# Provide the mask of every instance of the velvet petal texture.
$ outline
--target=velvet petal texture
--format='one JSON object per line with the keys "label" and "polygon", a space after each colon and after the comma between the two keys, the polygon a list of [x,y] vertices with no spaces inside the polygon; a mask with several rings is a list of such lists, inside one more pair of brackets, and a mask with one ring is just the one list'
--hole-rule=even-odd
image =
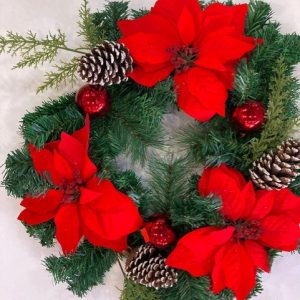
{"label": "velvet petal texture", "polygon": [[[179,107],[190,116],[202,122],[207,121],[217,114],[224,117],[226,101],[228,97],[227,90],[233,87],[235,67],[238,62],[256,47],[257,41],[253,38],[245,36],[244,31],[246,17],[248,9],[248,4],[228,6],[221,4],[209,4],[204,11],[197,0],[158,0],[149,13],[142,17],[132,20],[121,20],[118,24],[123,36],[120,40],[129,50],[135,62],[135,68],[128,76],[137,82],[145,86],[150,87],[165,79],[174,72],[174,85]],[[193,55],[187,54],[192,51]]]}
{"label": "velvet petal texture", "polygon": [[300,213],[300,197],[296,196],[288,189],[277,191],[255,191],[252,182],[246,182],[241,173],[223,164],[218,167],[205,169],[198,183],[199,193],[203,196],[210,196],[219,197],[222,202],[220,213],[224,218],[224,227],[220,228],[211,226],[197,229],[187,234],[181,238],[167,259],[168,265],[184,270],[195,276],[211,275],[213,292],[218,293],[225,288],[231,289],[238,300],[245,300],[256,284],[256,275],[258,268],[269,273],[269,266],[267,249],[272,248],[285,251],[292,251],[297,249],[300,237],[299,221]]}
{"label": "velvet petal texture", "polygon": [[89,240],[93,245],[110,248],[116,251],[126,250],[128,235],[138,230],[143,223],[137,208],[132,199],[117,190],[109,180],[102,181],[95,176],[97,169],[88,156],[89,136],[89,118],[87,117],[85,126],[71,135],[62,132],[60,140],[46,144],[42,149],[38,149],[32,145],[29,146],[31,155],[35,169],[47,180],[51,181],[56,189],[49,189],[45,195],[36,197],[26,196],[20,204],[25,208],[17,219],[31,225],[36,225],[53,219],[56,227],[56,237],[65,255],[75,252],[82,238]]}

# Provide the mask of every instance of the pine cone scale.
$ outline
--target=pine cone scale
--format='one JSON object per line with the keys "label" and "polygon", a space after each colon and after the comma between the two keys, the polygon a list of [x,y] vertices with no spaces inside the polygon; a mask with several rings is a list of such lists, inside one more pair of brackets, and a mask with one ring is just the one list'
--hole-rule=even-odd
{"label": "pine cone scale", "polygon": [[273,151],[269,153],[263,154],[258,160],[253,163],[252,167],[249,171],[253,182],[258,188],[263,189],[269,190],[276,189],[278,190],[289,186],[296,178],[298,174],[300,167],[300,142],[293,139],[290,139],[284,142]]}
{"label": "pine cone scale", "polygon": [[128,259],[126,265],[126,272],[128,277],[132,280],[140,284],[158,289],[159,288],[167,288],[173,286],[177,281],[178,274],[174,269],[169,267],[165,265],[166,260],[157,250],[154,246],[146,244],[139,247],[140,248],[135,249],[131,256]]}
{"label": "pine cone scale", "polygon": [[79,64],[79,69],[78,71],[81,78],[91,84],[95,84],[103,86],[106,85],[118,84],[122,82],[128,80],[127,73],[131,72],[133,68],[133,60],[129,53],[128,49],[122,44],[114,42],[105,41],[105,42],[92,49],[93,50],[82,57]]}

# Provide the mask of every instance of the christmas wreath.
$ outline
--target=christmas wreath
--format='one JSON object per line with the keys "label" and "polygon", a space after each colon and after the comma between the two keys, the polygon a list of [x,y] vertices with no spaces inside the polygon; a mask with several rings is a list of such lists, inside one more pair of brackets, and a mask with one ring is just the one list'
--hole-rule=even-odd
{"label": "christmas wreath", "polygon": [[[44,103],[23,117],[21,124],[24,146],[8,155],[3,183],[9,194],[22,199],[23,209],[18,218],[24,225],[29,235],[39,240],[43,246],[50,247],[57,241],[62,251],[61,256],[45,257],[44,264],[57,282],[66,282],[73,293],[82,297],[94,286],[102,283],[104,275],[117,262],[125,278],[121,300],[139,300],[246,299],[262,291],[261,272],[269,272],[273,260],[280,251],[297,251],[300,235],[300,194],[298,173],[300,168],[300,141],[292,137],[300,116],[296,103],[299,93],[299,82],[293,75],[293,68],[300,60],[300,37],[295,34],[282,34],[278,23],[271,19],[272,13],[270,6],[262,1],[251,0],[249,4],[234,5],[231,1],[222,3],[193,0],[158,0],[150,10],[130,10],[127,2],[108,2],[102,11],[92,13],[84,0],[80,12],[79,32],[84,44],[75,49],[68,46],[65,34],[60,31],[42,38],[31,32],[26,35],[9,32],[0,38],[0,52],[21,55],[16,68],[35,67],[48,62],[53,63],[61,50],[74,53],[73,59],[53,64],[53,71],[45,74],[45,81],[38,89],[38,93],[66,82],[76,82],[78,77],[87,82],[78,91]],[[185,118],[186,126],[171,134],[168,129],[175,126],[176,118]]]}

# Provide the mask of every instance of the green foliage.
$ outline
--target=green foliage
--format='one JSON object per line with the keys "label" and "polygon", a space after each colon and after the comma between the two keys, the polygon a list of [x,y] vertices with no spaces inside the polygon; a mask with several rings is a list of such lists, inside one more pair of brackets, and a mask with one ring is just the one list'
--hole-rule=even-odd
{"label": "green foliage", "polygon": [[68,284],[68,289],[81,298],[94,286],[103,283],[104,275],[116,261],[116,256],[113,251],[102,248],[95,247],[84,241],[79,247],[74,255],[56,257],[54,256],[47,257],[44,262],[47,269],[53,276],[56,283],[64,282]]}
{"label": "green foliage", "polygon": [[190,181],[190,187],[188,192],[180,198],[179,197],[174,199],[169,210],[170,218],[174,227],[182,234],[187,233],[197,228],[207,226],[224,226],[225,222],[219,211],[221,207],[221,203],[220,199],[212,197],[201,197],[197,189],[199,177],[198,175],[192,177]]}
{"label": "green foliage", "polygon": [[16,68],[22,68],[26,66],[32,66],[36,67],[38,64],[42,64],[46,61],[53,61],[57,53],[60,48],[66,47],[66,38],[65,34],[60,31],[56,34],[49,33],[45,38],[38,38],[36,34],[30,31],[24,36],[10,31],[5,35],[0,37],[0,53],[6,52],[12,55],[21,55],[23,59],[16,65]]}
{"label": "green foliage", "polygon": [[262,29],[267,24],[268,24],[273,14],[270,5],[262,1],[252,0],[249,2],[248,9],[248,13],[246,23],[246,30],[245,30],[247,35],[251,36],[260,37],[255,34]]}
{"label": "green foliage", "polygon": [[217,295],[213,294],[210,289],[210,281],[208,277],[193,277],[189,275],[189,274],[185,272],[179,271],[178,283],[171,288],[167,289],[162,289],[158,290],[161,299],[166,300],[200,300],[233,300],[233,296],[231,292],[227,290],[225,290]]}
{"label": "green foliage", "polygon": [[70,95],[66,96],[63,96],[56,100],[45,103],[41,107],[36,107],[34,112],[26,114],[23,118],[21,127],[23,135],[26,141],[31,143],[41,148],[45,142],[58,139],[62,131],[71,133],[83,126],[84,122],[84,118],[78,109],[75,103],[75,99],[74,95]]}
{"label": "green foliage", "polygon": [[145,9],[133,10],[135,9],[131,10],[131,17],[134,19],[141,17],[142,17],[148,13],[149,13],[149,10]]}
{"label": "green foliage", "polygon": [[174,95],[171,91],[171,82],[170,81],[159,84],[151,90],[134,85],[130,82],[125,84],[114,86],[108,90],[112,101],[112,108],[106,118],[98,119],[94,120],[91,139],[91,143],[93,148],[92,157],[95,161],[103,161],[107,158],[115,157],[121,153],[130,156],[133,161],[144,162],[147,156],[149,147],[160,148],[162,144],[163,131],[161,125],[161,120],[169,105],[173,103],[174,99]]}
{"label": "green foliage", "polygon": [[130,280],[126,279],[125,278],[124,285],[120,299],[121,300],[160,300],[160,299],[155,290],[135,283]]}
{"label": "green foliage", "polygon": [[225,119],[217,116],[207,123],[194,123],[186,127],[179,130],[174,140],[175,145],[177,145],[186,156],[189,161],[194,163],[199,167],[201,163],[210,166],[215,166],[224,163],[235,166],[239,169],[243,161],[242,155],[248,150],[246,140],[240,138],[238,134],[232,125]]}
{"label": "green foliage", "polygon": [[[45,74],[45,81],[38,87],[37,92],[39,93],[51,88],[57,88],[64,84],[74,83],[77,77],[76,75],[78,67],[79,56],[83,55],[95,46],[105,39],[112,40],[116,40],[121,36],[117,26],[117,21],[129,17],[128,2],[111,2],[107,3],[103,11],[92,14],[88,4],[88,0],[84,0],[79,11],[79,30],[78,35],[83,38],[83,45],[76,48],[70,48],[67,44],[66,35],[59,30],[56,34],[49,33],[46,37],[40,38],[34,33],[30,31],[25,35],[21,35],[17,33],[9,32],[5,35],[0,37],[0,54],[4,52],[12,55],[16,55],[20,56],[20,61],[16,64],[14,68],[37,67],[47,62],[51,64],[54,70]],[[59,51],[68,51],[75,54],[69,61],[63,61],[54,63]]]}
{"label": "green foliage", "polygon": [[291,78],[287,73],[287,68],[284,62],[283,58],[279,58],[275,68],[275,73],[270,83],[269,103],[266,117],[267,121],[259,138],[252,139],[250,142],[250,155],[248,158],[251,162],[260,157],[263,153],[272,149],[288,138],[288,137],[296,123],[295,118],[289,118],[285,112],[287,111],[287,107],[293,106],[294,96],[293,91],[290,90]]}
{"label": "green foliage", "polygon": [[53,221],[48,221],[50,222],[47,222],[32,226],[24,223],[23,224],[26,228],[27,233],[32,237],[38,239],[41,245],[44,246],[48,247],[52,247],[54,243],[55,231],[55,225]]}
{"label": "green foliage", "polygon": [[33,168],[33,164],[31,159],[29,155],[27,147],[22,148],[24,149],[17,150],[8,155],[5,164],[5,169],[4,178],[2,183],[5,187],[8,193],[16,197],[24,197],[28,193],[32,195],[37,195],[44,192],[49,188],[49,184],[48,184],[37,174]]}
{"label": "green foliage", "polygon": [[241,105],[249,99],[260,99],[259,89],[256,89],[260,82],[260,74],[256,71],[250,67],[246,60],[242,60],[238,66],[236,72],[234,87],[234,89],[232,92],[232,97],[231,101],[236,105]]}
{"label": "green foliage", "polygon": [[103,37],[108,40],[116,40],[121,37],[120,32],[117,25],[117,22],[122,19],[127,19],[129,16],[128,5],[128,1],[109,1],[105,6],[103,11],[95,13],[93,22],[96,26],[98,31],[98,35]]}
{"label": "green foliage", "polygon": [[187,177],[189,175],[187,171],[187,167],[183,160],[179,160],[161,161],[153,158],[149,164],[149,172],[150,178],[147,184],[148,188],[147,197],[143,199],[140,205],[140,208],[145,216],[148,217],[153,214],[160,213],[164,213],[168,214],[173,202],[177,200],[181,201],[186,194],[188,188],[188,184]]}
{"label": "green foliage", "polygon": [[39,93],[43,92],[48,89],[53,88],[57,88],[63,84],[67,85],[68,84],[74,84],[77,78],[78,63],[78,59],[79,58],[75,57],[69,61],[61,61],[60,64],[57,64],[52,67],[56,70],[49,72],[45,73],[45,79],[43,83],[37,89],[37,93]]}
{"label": "green foliage", "polygon": [[82,4],[80,8],[79,13],[80,20],[78,23],[80,29],[79,33],[78,31],[79,36],[83,37],[85,44],[86,47],[90,49],[94,47],[101,42],[97,34],[97,29],[93,21],[94,20],[93,15],[90,10],[88,0],[83,0]]}

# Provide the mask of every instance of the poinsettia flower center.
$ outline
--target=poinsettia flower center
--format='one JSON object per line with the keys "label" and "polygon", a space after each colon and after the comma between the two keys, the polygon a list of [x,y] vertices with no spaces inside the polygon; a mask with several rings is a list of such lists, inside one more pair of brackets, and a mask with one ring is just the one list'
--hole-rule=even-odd
{"label": "poinsettia flower center", "polygon": [[198,49],[192,46],[178,46],[170,48],[168,50],[171,54],[171,62],[174,67],[176,72],[180,73],[185,71],[193,66],[194,66],[194,62],[197,58],[198,54]]}
{"label": "poinsettia flower center", "polygon": [[235,224],[235,231],[234,236],[236,239],[249,240],[247,239],[255,240],[259,239],[260,235],[261,237],[262,231],[261,226],[259,221],[255,220],[250,220],[252,221],[240,221]]}
{"label": "poinsettia flower center", "polygon": [[65,203],[70,203],[77,202],[79,201],[80,193],[80,188],[83,184],[83,182],[79,174],[76,173],[75,172],[72,180],[64,180],[59,187],[61,191],[63,191],[64,196],[63,197],[62,202]]}

